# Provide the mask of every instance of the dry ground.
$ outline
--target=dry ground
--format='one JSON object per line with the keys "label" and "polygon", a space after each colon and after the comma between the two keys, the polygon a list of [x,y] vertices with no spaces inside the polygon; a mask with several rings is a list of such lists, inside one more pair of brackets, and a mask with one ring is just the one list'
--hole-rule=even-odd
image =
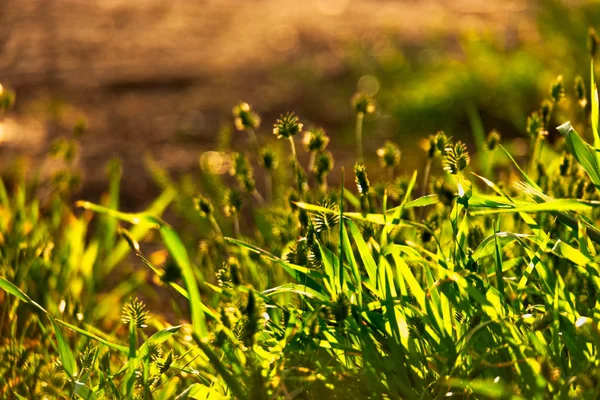
{"label": "dry ground", "polygon": [[[87,189],[95,193],[103,184],[103,166],[111,155],[119,155],[125,160],[125,196],[139,197],[151,187],[143,171],[141,158],[147,151],[173,171],[188,170],[197,166],[198,154],[214,145],[219,123],[227,120],[232,104],[241,99],[258,105],[268,127],[272,117],[306,100],[308,91],[303,78],[292,73],[299,65],[313,71],[317,82],[339,82],[343,92],[353,93],[354,83],[345,81],[344,56],[352,45],[375,43],[386,34],[414,46],[423,45],[432,37],[455,36],[471,30],[492,30],[508,36],[526,22],[533,9],[532,2],[499,0],[407,1],[375,0],[206,0],[202,1],[182,0],[0,0],[0,82],[18,91],[18,107],[4,122],[4,134],[0,138],[0,167],[5,167],[16,154],[29,154],[39,161],[51,137],[66,133],[79,114],[86,115],[90,128],[80,162],[86,174]],[[335,129],[337,121],[323,121]]]}

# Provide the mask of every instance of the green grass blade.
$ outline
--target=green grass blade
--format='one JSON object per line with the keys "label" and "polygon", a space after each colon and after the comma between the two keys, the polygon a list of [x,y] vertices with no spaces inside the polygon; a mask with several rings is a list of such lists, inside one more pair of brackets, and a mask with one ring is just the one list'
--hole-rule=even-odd
{"label": "green grass blade", "polygon": [[[594,71],[594,61],[592,58],[591,63],[591,122],[594,139],[594,146],[596,149],[600,149],[600,135],[599,131],[600,109],[599,111],[600,104],[597,86],[595,82]],[[600,163],[600,161],[597,162]]]}
{"label": "green grass blade", "polygon": [[[111,251],[106,260],[104,265],[105,273],[109,272],[124,259],[131,252],[131,248],[125,239],[120,239]],[[174,199],[176,195],[176,191],[172,188],[168,188],[161,193],[161,194],[143,214],[146,215],[153,215],[159,217]],[[153,221],[143,221],[133,227],[130,231],[131,238],[134,240],[139,241],[147,235],[148,231],[157,226]]]}
{"label": "green grass blade", "polygon": [[539,190],[541,190],[539,186],[535,183],[535,181],[528,176],[520,167],[509,152],[501,145],[499,145],[499,147],[513,164],[520,174],[523,176],[527,183]]}
{"label": "green grass blade", "polygon": [[369,281],[371,284],[375,284],[377,277],[377,266],[368,247],[367,246],[357,226],[351,221],[346,221],[350,229],[350,233],[357,247],[358,252],[362,260],[368,275]]}
{"label": "green grass blade", "polygon": [[[194,331],[203,337],[208,333],[205,317],[201,307],[202,302],[195,274],[186,249],[181,240],[173,228],[163,225],[160,229],[161,236],[169,252],[180,267],[183,280],[188,293]],[[199,274],[202,284],[203,280],[201,273]]]}
{"label": "green grass blade", "polygon": [[86,201],[78,201],[75,203],[75,207],[79,207],[99,213],[108,215],[116,218],[120,220],[128,222],[134,225],[144,222],[160,226],[167,224],[163,220],[149,213],[125,213]]}
{"label": "green grass blade", "polygon": [[498,232],[500,228],[500,219],[498,219],[494,229],[495,258],[496,274],[496,282],[499,293],[500,292],[502,299],[504,299],[504,285],[502,259],[502,255],[500,249],[498,237]]}
{"label": "green grass blade", "polygon": [[57,319],[56,321],[62,325],[78,333],[105,345],[108,347],[112,348],[126,354],[128,353],[129,349],[128,347],[111,342],[100,337],[99,336],[64,321]]}
{"label": "green grass blade", "polygon": [[344,254],[344,229],[342,229],[343,222],[344,202],[344,187],[345,177],[344,170],[342,167],[342,174],[340,188],[339,215],[339,222],[340,226],[339,231],[338,263],[339,267],[338,273],[339,277],[339,283],[338,281],[340,292],[345,291],[344,270],[343,260]]}
{"label": "green grass blade", "polygon": [[74,377],[77,370],[75,359],[71,350],[63,336],[61,331],[59,327],[52,316],[48,315],[54,330],[57,342],[59,354],[63,367],[65,371],[68,375],[71,380]]}
{"label": "green grass blade", "polygon": [[561,135],[565,137],[568,150],[577,160],[584,169],[598,190],[600,190],[600,169],[597,156],[595,150],[591,149],[589,145],[581,138],[579,134],[575,131],[570,122],[566,122],[558,127],[557,129]]}
{"label": "green grass blade", "polygon": [[513,207],[514,208],[502,208],[484,209],[476,208],[469,213],[472,215],[485,215],[505,213],[527,213],[550,212],[573,211],[582,211],[580,212],[590,211],[595,206],[600,206],[600,204],[591,203],[573,199],[558,199],[546,202]]}

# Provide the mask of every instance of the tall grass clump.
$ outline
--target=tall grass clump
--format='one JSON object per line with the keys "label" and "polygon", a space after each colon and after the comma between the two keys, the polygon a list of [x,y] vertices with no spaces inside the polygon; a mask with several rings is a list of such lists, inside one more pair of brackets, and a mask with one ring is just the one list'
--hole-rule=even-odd
{"label": "tall grass clump", "polygon": [[[272,126],[276,138],[289,140],[289,152],[259,129],[260,116],[242,102],[233,111],[235,128],[247,132],[257,151],[232,144],[210,153],[216,162],[227,166],[175,179],[152,162],[148,163],[163,192],[148,209],[135,213],[122,212],[119,205],[120,165],[114,161],[109,169],[109,189],[102,202],[72,201],[78,170],[75,160],[79,134],[61,140],[52,154],[64,161],[63,179],[30,182],[22,176],[0,187],[0,357],[0,393],[7,398],[161,399],[386,398],[420,399],[463,398],[499,399],[596,398],[600,390],[600,309],[599,218],[600,162],[599,105],[593,63],[598,40],[590,33],[591,79],[575,78],[572,92],[561,77],[552,84],[548,99],[531,113],[522,136],[530,140],[529,157],[515,159],[509,150],[514,139],[492,130],[487,137],[480,130],[481,148],[474,154],[467,143],[440,131],[425,140],[423,177],[403,167],[400,146],[388,140],[373,154],[363,154],[362,121],[376,107],[370,97],[360,93],[351,99],[356,118],[356,162],[353,169],[355,188],[347,184],[343,169],[336,171],[331,138],[320,128],[310,128],[302,139],[308,162],[304,168],[293,138],[304,130],[297,115],[285,113]],[[574,123],[564,121],[556,128],[552,121],[570,112],[569,103],[587,110],[584,122],[576,109]],[[172,212],[168,222],[163,215],[168,206]],[[52,194],[44,198],[37,195],[43,190]]]}

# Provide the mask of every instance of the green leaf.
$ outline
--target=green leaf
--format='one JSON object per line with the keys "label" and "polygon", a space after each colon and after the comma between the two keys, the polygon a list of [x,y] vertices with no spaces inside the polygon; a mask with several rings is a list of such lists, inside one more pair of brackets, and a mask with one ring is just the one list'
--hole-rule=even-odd
{"label": "green leaf", "polygon": [[502,257],[500,249],[498,237],[497,233],[500,228],[500,219],[498,219],[495,228],[494,232],[495,246],[495,253],[496,279],[498,291],[500,292],[502,299],[504,299],[504,284],[502,270],[503,272],[502,261]]}
{"label": "green leaf", "polygon": [[94,334],[87,331],[76,326],[61,320],[57,319],[56,321],[66,327],[72,330],[89,338],[97,341],[109,347],[119,351],[125,354],[127,354],[129,351],[128,347],[114,343],[108,341]]}
{"label": "green leaf", "polygon": [[77,381],[76,381],[72,384],[74,384],[74,389],[73,391],[76,395],[85,400],[94,400],[97,398],[92,390],[84,383]]}
{"label": "green leaf", "polygon": [[574,263],[580,266],[584,266],[589,264],[591,260],[582,253],[582,252],[566,243],[560,240],[558,240],[552,248],[551,252]]}
{"label": "green leaf", "polygon": [[566,141],[567,147],[570,153],[574,156],[584,169],[589,176],[596,188],[600,190],[600,170],[595,150],[590,148],[590,147],[573,128],[570,122],[566,122],[557,128],[560,134],[564,136]]}
{"label": "green leaf", "polygon": [[273,288],[267,289],[261,293],[266,296],[271,296],[283,293],[293,293],[310,298],[314,298],[320,301],[327,302],[329,298],[321,293],[320,293],[309,287],[306,287],[304,284],[288,283]]}
{"label": "green leaf", "polygon": [[598,91],[597,87],[595,83],[594,74],[594,62],[592,58],[591,65],[591,121],[592,129],[594,137],[594,146],[596,149],[600,149],[600,138],[599,129],[600,111],[599,109],[600,105]]}
{"label": "green leaf", "polygon": [[[208,333],[205,317],[201,306],[202,302],[195,275],[186,249],[174,229],[164,224],[160,229],[161,236],[168,250],[181,269],[181,274],[189,296],[189,301],[192,317],[191,316],[194,331],[203,337]],[[200,278],[203,281],[201,274],[199,274]]]}
{"label": "green leaf", "polygon": [[469,212],[473,215],[487,215],[491,214],[523,212],[528,213],[547,212],[570,211],[589,211],[594,206],[599,206],[600,204],[591,203],[573,199],[557,199],[542,203],[535,203],[509,208],[477,209]]}
{"label": "green leaf", "polygon": [[165,225],[166,223],[161,219],[151,214],[147,213],[127,213],[118,211],[99,205],[86,201],[77,201],[74,206],[94,211],[95,212],[108,215],[135,225],[139,224],[143,222],[150,223],[156,225]]}
{"label": "green leaf", "polygon": [[74,377],[76,372],[76,364],[75,359],[71,350],[63,336],[60,330],[53,317],[48,315],[54,330],[57,342],[59,354],[62,364],[63,368],[70,378]]}
{"label": "green leaf", "polygon": [[[105,273],[107,273],[119,264],[131,251],[131,247],[123,237],[117,243],[108,256],[104,264]],[[146,216],[151,215],[159,217],[173,200],[177,194],[175,190],[171,188],[167,188],[162,193],[143,214]],[[148,220],[144,219],[130,230],[131,238],[136,241],[139,241],[146,236],[149,231],[157,226],[157,225],[153,219]]]}
{"label": "green leaf", "polygon": [[0,278],[0,288],[13,295],[22,301],[26,302],[27,303],[31,303],[29,297],[23,293],[20,289],[13,284],[7,280],[1,277]]}
{"label": "green leaf", "polygon": [[337,272],[339,277],[338,283],[340,292],[346,289],[345,287],[343,257],[344,259],[344,236],[345,230],[340,226],[343,225],[344,197],[344,189],[345,175],[343,167],[342,169],[342,174],[340,188],[339,216],[340,229],[339,230],[338,263],[339,268]]}
{"label": "green leaf", "polygon": [[357,247],[358,252],[362,260],[368,275],[369,279],[369,283],[374,284],[377,278],[377,266],[368,247],[367,246],[357,226],[351,221],[347,221],[350,232],[355,243]]}
{"label": "green leaf", "polygon": [[501,145],[499,145],[499,147],[513,164],[518,171],[523,176],[527,183],[539,190],[541,190],[534,180],[529,177],[520,167],[509,152]]}

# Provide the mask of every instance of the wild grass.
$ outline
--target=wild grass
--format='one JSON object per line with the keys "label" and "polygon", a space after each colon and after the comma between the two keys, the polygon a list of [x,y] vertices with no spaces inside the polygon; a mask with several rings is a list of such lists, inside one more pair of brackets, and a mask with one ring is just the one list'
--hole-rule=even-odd
{"label": "wild grass", "polygon": [[[441,131],[427,138],[422,171],[401,176],[401,147],[388,141],[378,151],[380,170],[363,164],[364,114],[375,110],[374,98],[360,93],[351,100],[356,116],[356,190],[347,183],[343,169],[337,185],[328,185],[328,175],[334,172],[334,159],[326,147],[333,139],[317,126],[305,130],[298,115],[285,113],[274,123],[272,136],[260,129],[261,118],[244,102],[233,108],[234,122],[247,151],[211,153],[209,172],[176,181],[151,161],[148,165],[164,191],[148,209],[135,213],[119,211],[120,165],[114,160],[109,171],[109,189],[102,204],[70,200],[79,178],[73,161],[82,127],[52,148],[65,165],[50,182],[15,179],[10,188],[0,183],[0,361],[0,393],[7,398],[218,399],[331,398],[595,398],[600,390],[600,367],[597,355],[600,338],[600,232],[596,226],[599,216],[600,165],[599,102],[593,74],[598,38],[590,32],[591,75],[587,86],[581,77],[571,92],[560,77],[552,84],[548,99],[528,119],[529,156],[526,163],[515,161],[495,130],[486,137],[476,111],[472,115],[477,151],[471,156],[466,145]],[[569,121],[552,130],[551,114],[570,99],[586,116],[580,135]],[[309,165],[301,165],[296,144],[302,134]],[[168,208],[181,218],[169,223],[162,216]],[[290,151],[278,146],[277,138],[289,142]],[[215,173],[229,167],[231,177]],[[1,101],[4,111],[13,102]]]}

